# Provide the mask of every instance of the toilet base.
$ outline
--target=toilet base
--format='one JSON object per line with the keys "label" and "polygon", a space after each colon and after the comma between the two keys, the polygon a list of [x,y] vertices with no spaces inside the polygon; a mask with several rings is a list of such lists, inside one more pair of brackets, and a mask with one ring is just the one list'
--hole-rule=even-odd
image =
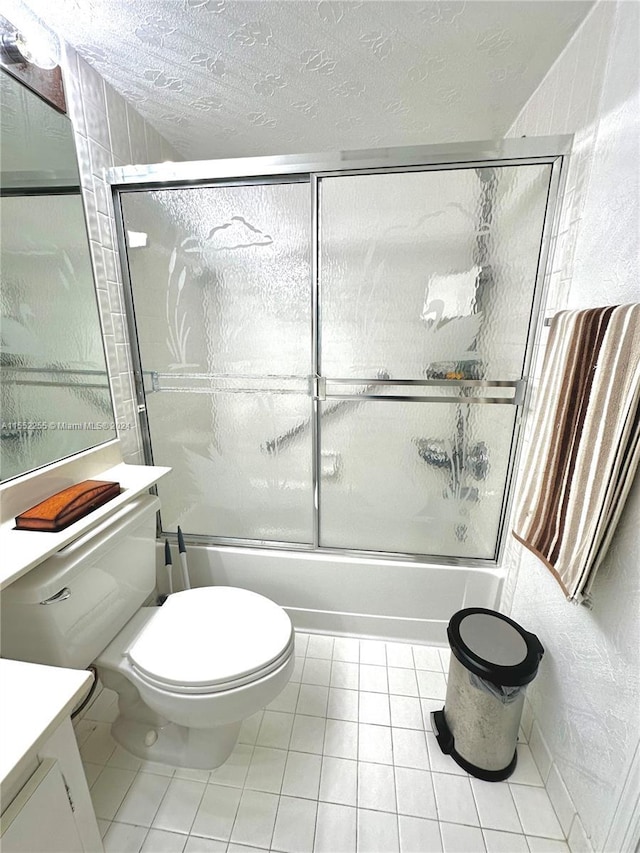
{"label": "toilet base", "polygon": [[111,732],[114,739],[129,752],[142,759],[186,768],[211,770],[218,767],[226,761],[235,747],[241,727],[241,721],[206,729],[189,728],[169,722],[159,725],[155,725],[130,718],[120,714],[112,725]]}

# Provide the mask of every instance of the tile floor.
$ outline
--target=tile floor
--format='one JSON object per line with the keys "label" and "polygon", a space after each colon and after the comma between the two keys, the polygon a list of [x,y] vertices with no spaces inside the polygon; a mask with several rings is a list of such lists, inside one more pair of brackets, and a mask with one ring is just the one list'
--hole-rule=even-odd
{"label": "tile floor", "polygon": [[518,768],[508,782],[491,784],[470,777],[440,751],[431,730],[429,712],[443,706],[449,651],[432,647],[298,633],[296,667],[290,683],[272,704],[244,722],[237,746],[226,764],[213,771],[184,770],[140,761],[115,744],[108,729],[116,714],[115,694],[104,690],[76,725],[76,733],[107,853],[253,853],[272,850],[287,853],[350,853],[354,851],[418,853],[561,853],[569,849],[527,744],[520,743]]}

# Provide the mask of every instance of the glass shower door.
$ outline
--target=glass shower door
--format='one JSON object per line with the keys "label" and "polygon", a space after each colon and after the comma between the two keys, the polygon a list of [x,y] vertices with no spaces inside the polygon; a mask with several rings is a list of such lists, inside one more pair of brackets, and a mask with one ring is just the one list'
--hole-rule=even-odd
{"label": "glass shower door", "polygon": [[[144,382],[147,416],[154,463],[173,467],[172,475],[159,483],[163,528],[225,539],[313,544],[311,341],[309,182],[250,183],[121,193],[122,214],[127,235],[129,273]],[[297,440],[284,452],[275,437],[286,435],[296,429]]]}
{"label": "glass shower door", "polygon": [[496,559],[525,363],[551,175],[550,164],[403,171],[318,177],[319,228],[318,243],[319,333],[318,369],[324,394],[320,407],[319,543],[322,547],[422,554],[452,558]]}

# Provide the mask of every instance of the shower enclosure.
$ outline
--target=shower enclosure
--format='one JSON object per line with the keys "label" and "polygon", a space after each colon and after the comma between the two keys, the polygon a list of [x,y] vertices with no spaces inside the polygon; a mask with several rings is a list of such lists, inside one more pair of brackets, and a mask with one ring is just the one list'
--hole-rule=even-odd
{"label": "shower enclosure", "polygon": [[163,533],[181,529],[198,543],[265,546],[443,562],[494,563],[500,558],[533,346],[539,329],[546,266],[569,140],[556,138],[344,153],[335,156],[260,158],[124,168],[111,171],[142,425],[147,461],[174,467],[174,474],[160,488]]}

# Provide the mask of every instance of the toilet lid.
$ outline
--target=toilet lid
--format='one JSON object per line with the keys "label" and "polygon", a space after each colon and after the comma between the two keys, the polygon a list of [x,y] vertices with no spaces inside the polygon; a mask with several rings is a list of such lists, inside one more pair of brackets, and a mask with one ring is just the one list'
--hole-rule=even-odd
{"label": "toilet lid", "polygon": [[288,615],[283,609],[267,598],[248,590],[231,587],[204,587],[172,594],[152,618],[126,653],[133,667],[154,680],[179,689],[220,689],[220,685],[241,680],[253,675],[258,676],[281,658],[292,642],[293,628]]}

